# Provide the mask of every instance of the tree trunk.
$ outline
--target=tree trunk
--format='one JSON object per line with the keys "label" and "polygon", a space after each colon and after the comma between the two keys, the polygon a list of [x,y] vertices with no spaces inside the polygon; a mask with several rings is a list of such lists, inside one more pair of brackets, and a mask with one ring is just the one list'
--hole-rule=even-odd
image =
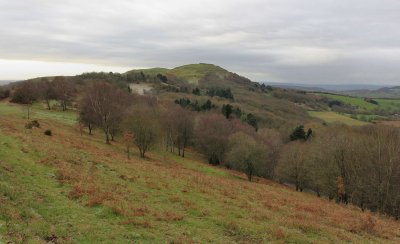
{"label": "tree trunk", "polygon": [[80,121],[79,124],[80,137],[81,136],[83,135],[83,125]]}
{"label": "tree trunk", "polygon": [[185,157],[185,148],[183,146],[182,151],[182,157]]}
{"label": "tree trunk", "polygon": [[92,135],[92,129],[93,129],[91,124],[89,123],[88,125],[89,135]]}
{"label": "tree trunk", "polygon": [[110,133],[111,139],[111,141],[115,142],[114,141],[114,133]]}
{"label": "tree trunk", "polygon": [[28,103],[27,108],[27,118],[29,121],[30,117],[30,106]]}
{"label": "tree trunk", "polygon": [[139,149],[141,159],[142,158],[146,157],[145,156],[145,149],[140,147],[138,147]]}
{"label": "tree trunk", "polygon": [[50,104],[50,100],[46,99],[46,103],[48,111],[49,110],[51,110]]}
{"label": "tree trunk", "polygon": [[62,109],[64,111],[68,110],[67,109],[67,104],[65,103],[68,103],[64,100],[61,101]]}
{"label": "tree trunk", "polygon": [[251,183],[252,179],[252,172],[249,172],[247,176],[248,176],[248,179]]}
{"label": "tree trunk", "polygon": [[106,140],[106,144],[110,144],[109,133],[107,132],[105,132]]}

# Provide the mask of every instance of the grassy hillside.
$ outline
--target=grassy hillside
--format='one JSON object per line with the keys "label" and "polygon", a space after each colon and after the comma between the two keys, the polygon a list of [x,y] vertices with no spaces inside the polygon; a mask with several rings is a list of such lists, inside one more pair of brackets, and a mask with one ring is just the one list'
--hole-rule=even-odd
{"label": "grassy hillside", "polygon": [[195,85],[199,85],[199,81],[203,79],[206,75],[211,74],[215,74],[219,76],[219,77],[223,79],[225,75],[229,73],[228,71],[218,66],[211,64],[206,64],[200,63],[202,64],[192,64],[180,66],[172,69],[160,68],[141,69],[128,71],[126,74],[142,72],[146,75],[152,76],[156,76],[158,74],[167,75],[171,79],[177,79],[182,80],[190,84]]}
{"label": "grassy hillside", "polygon": [[[261,179],[256,183],[246,181],[244,175],[205,164],[202,157],[190,151],[185,159],[161,150],[150,153],[148,159],[141,160],[136,150],[131,160],[127,159],[120,139],[111,145],[104,145],[102,135],[98,130],[93,137],[85,133],[81,136],[75,124],[76,114],[71,112],[46,111],[39,103],[33,107],[33,117],[40,122],[41,128],[30,131],[25,129],[24,107],[0,102],[0,242],[46,243],[50,241],[62,243],[124,243],[131,242],[162,243],[169,242],[180,243],[201,242],[234,243],[281,242],[302,243],[317,242],[321,243],[354,242],[400,242],[400,224],[388,218],[365,212],[351,206],[340,205],[305,193],[298,193],[289,188]],[[50,137],[43,134],[44,129],[52,129],[54,135]]]}
{"label": "grassy hillside", "polygon": [[215,75],[217,78],[224,79],[228,72],[220,67],[215,65],[209,64],[191,64],[182,66],[173,69],[169,72],[176,76],[186,80],[187,81],[191,84],[195,85],[199,85],[199,81],[200,81],[205,78],[206,75],[211,74]]}
{"label": "grassy hillside", "polygon": [[177,67],[172,69],[160,68],[140,69],[136,70],[132,70],[125,73],[126,75],[143,73],[150,80],[160,74],[166,76],[168,79],[167,83],[169,84],[194,87],[199,86],[231,86],[236,84],[231,81],[237,81],[242,80],[241,82],[247,83],[249,86],[250,81],[246,79],[228,71],[216,65],[210,64],[201,63],[199,64],[190,64]]}
{"label": "grassy hillside", "polygon": [[[252,113],[256,115],[261,125],[276,128],[286,126],[288,131],[291,131],[293,127],[314,120],[308,114],[305,108],[285,98],[278,98],[265,91],[261,91],[258,83],[252,82],[246,78],[228,71],[216,65],[200,63],[201,64],[193,64],[185,65],[171,69],[158,68],[143,70],[132,70],[127,72],[127,74],[138,74],[141,72],[154,78],[158,74],[165,75],[168,79],[169,88],[174,87],[169,91],[165,85],[158,86],[154,86],[157,94],[162,100],[172,100],[183,98],[188,98],[192,100],[204,100],[211,99],[213,103],[219,105],[219,110],[223,104],[231,103],[234,106],[239,107],[247,113]],[[226,89],[229,88],[232,92],[234,97],[234,101],[218,97],[212,98],[204,94],[206,89],[217,87]],[[203,96],[195,96],[191,93],[193,88],[198,88],[202,89]],[[187,88],[185,92],[180,92],[174,88]]]}

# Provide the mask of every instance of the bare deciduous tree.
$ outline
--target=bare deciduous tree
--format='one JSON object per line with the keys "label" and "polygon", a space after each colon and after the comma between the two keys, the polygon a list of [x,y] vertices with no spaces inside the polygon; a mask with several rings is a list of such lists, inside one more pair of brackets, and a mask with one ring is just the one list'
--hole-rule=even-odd
{"label": "bare deciduous tree", "polygon": [[150,150],[156,145],[159,138],[160,133],[159,118],[158,114],[153,110],[156,109],[149,106],[138,106],[131,110],[129,116],[125,119],[123,128],[124,127],[125,131],[133,135],[133,142],[138,148],[140,152],[140,156],[144,159],[146,153]]}
{"label": "bare deciduous tree", "polygon": [[51,100],[58,98],[56,96],[54,86],[55,85],[46,78],[42,78],[39,82],[38,84],[40,96],[40,98],[44,100],[47,106],[47,109],[50,110],[51,108],[51,103],[50,105]]}
{"label": "bare deciduous tree", "polygon": [[292,142],[285,146],[280,159],[277,169],[277,173],[281,180],[283,180],[287,182],[295,185],[296,191],[303,191],[307,186],[308,180],[309,182],[306,154],[306,144],[302,142]]}
{"label": "bare deciduous tree", "polygon": [[261,175],[259,174],[265,170],[263,169],[267,167],[267,162],[266,160],[267,154],[264,149],[254,138],[249,135],[242,132],[237,132],[230,137],[230,149],[227,157],[231,168],[245,172],[247,176],[249,181],[251,181],[254,175]]}
{"label": "bare deciduous tree", "polygon": [[166,142],[167,146],[167,151],[169,146],[176,146],[178,150],[178,155],[185,157],[185,150],[193,138],[194,134],[194,124],[195,114],[192,112],[175,105],[167,107],[167,109],[163,115],[163,127],[165,131]]}
{"label": "bare deciduous tree", "polygon": [[89,124],[94,122],[94,124],[102,129],[105,135],[105,140],[108,145],[110,142],[110,137],[113,137],[115,132],[115,127],[118,126],[121,121],[126,110],[131,103],[131,101],[128,93],[118,89],[107,83],[103,82],[93,82],[87,86],[83,93],[79,108],[80,110],[81,118],[85,120]]}
{"label": "bare deciduous tree", "polygon": [[74,84],[70,81],[66,80],[65,77],[59,76],[54,78],[52,86],[53,86],[55,98],[58,100],[63,111],[67,110],[68,103],[69,104],[73,98],[75,94],[75,89]]}
{"label": "bare deciduous tree", "polygon": [[217,165],[223,162],[224,158],[229,147],[229,138],[234,130],[232,124],[221,115],[218,114],[202,115],[198,120],[195,128],[196,142],[196,146],[200,152],[206,155],[208,159],[210,164]]}
{"label": "bare deciduous tree", "polygon": [[20,104],[24,104],[26,105],[27,115],[27,119],[30,119],[31,105],[32,107],[33,102],[39,99],[38,86],[32,81],[26,81],[19,83],[14,89],[12,95],[11,102],[20,103]]}

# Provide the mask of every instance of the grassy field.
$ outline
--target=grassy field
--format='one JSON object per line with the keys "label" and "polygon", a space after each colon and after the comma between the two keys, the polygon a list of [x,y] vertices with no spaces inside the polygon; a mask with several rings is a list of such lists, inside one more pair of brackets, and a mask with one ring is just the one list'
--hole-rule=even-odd
{"label": "grassy field", "polygon": [[[207,165],[199,154],[188,151],[188,158],[182,158],[159,149],[149,154],[149,159],[138,159],[138,153],[135,149],[131,160],[126,159],[124,146],[118,141],[105,146],[101,132],[96,130],[94,136],[80,135],[79,130],[74,124],[76,115],[72,112],[47,111],[39,105],[33,106],[32,116],[40,122],[41,128],[30,130],[25,129],[24,107],[0,102],[0,242],[29,243],[130,243],[134,242],[145,243],[261,243],[270,242],[283,243],[394,242],[400,242],[400,225],[397,221],[361,210],[352,206],[339,205],[307,193],[298,193],[291,189],[266,180],[259,179],[255,182],[247,182],[243,174]],[[43,134],[44,129],[52,129],[54,135],[50,137]]]}
{"label": "grassy field", "polygon": [[364,98],[357,97],[353,97],[342,95],[326,94],[318,93],[319,95],[328,97],[332,99],[338,100],[344,103],[353,105],[358,107],[363,110],[370,111],[376,109],[380,109],[389,111],[398,110],[399,110],[400,106],[400,99],[373,99],[378,102],[378,105],[377,105],[364,101]]}
{"label": "grassy field", "polygon": [[369,124],[367,122],[356,120],[344,115],[339,114],[335,112],[327,111],[320,112],[318,111],[309,111],[310,116],[318,118],[328,123],[341,123],[346,124],[352,126],[357,126]]}

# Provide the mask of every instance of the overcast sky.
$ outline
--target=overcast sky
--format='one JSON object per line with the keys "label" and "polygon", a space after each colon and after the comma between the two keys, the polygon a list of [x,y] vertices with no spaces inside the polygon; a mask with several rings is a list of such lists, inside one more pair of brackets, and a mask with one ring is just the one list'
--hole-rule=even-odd
{"label": "overcast sky", "polygon": [[173,67],[185,64],[203,62],[216,64],[257,81],[293,82],[302,83],[367,83],[400,85],[400,1],[396,0],[197,0],[65,0],[0,0],[0,79],[4,80],[61,74],[66,75],[98,70],[120,72],[139,67]]}

